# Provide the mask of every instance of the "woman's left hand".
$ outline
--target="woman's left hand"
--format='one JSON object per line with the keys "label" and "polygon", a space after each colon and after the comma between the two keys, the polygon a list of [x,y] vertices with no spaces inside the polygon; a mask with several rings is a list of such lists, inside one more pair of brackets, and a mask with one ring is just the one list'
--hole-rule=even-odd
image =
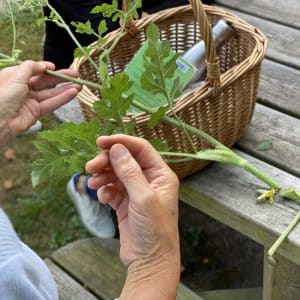
{"label": "woman's left hand", "polygon": [[[53,63],[42,61],[38,62],[30,61],[26,61],[20,65],[4,69],[0,73],[0,120],[6,120],[8,126],[12,135],[16,135],[25,131],[36,122],[40,116],[53,111],[69,101],[77,95],[81,88],[79,85],[71,83],[62,84],[57,87],[52,87],[64,80],[44,74],[46,70],[56,70]],[[74,77],[78,77],[78,72],[69,69],[59,71],[62,73]]]}

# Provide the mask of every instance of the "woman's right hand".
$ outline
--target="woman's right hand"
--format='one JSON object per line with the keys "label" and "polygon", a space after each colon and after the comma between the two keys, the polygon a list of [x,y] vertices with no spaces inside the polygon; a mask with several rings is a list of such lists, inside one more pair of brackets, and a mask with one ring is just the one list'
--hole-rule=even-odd
{"label": "woman's right hand", "polygon": [[89,188],[98,189],[98,195],[101,203],[110,205],[117,213],[120,235],[121,248],[120,253],[122,261],[127,266],[135,262],[149,259],[153,261],[162,257],[171,255],[178,256],[179,239],[178,234],[178,181],[177,177],[148,142],[140,138],[123,135],[115,135],[98,137],[97,144],[103,151],[99,156],[87,163],[86,170],[95,175],[89,179]]}

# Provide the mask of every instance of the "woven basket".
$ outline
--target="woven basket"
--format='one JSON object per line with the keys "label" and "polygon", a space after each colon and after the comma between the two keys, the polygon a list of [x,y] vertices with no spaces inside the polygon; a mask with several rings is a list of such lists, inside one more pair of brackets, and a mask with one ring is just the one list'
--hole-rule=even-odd
{"label": "woven basket", "polygon": [[[191,47],[200,39],[205,40],[206,54],[207,78],[202,86],[182,96],[176,101],[175,110],[182,121],[204,131],[230,147],[238,141],[250,121],[254,108],[259,80],[260,66],[266,50],[266,40],[264,35],[257,29],[234,15],[214,7],[202,5],[201,0],[191,0],[191,5],[183,6],[165,10],[134,22],[128,26],[128,31],[111,54],[109,63],[111,74],[115,74],[123,70],[133,57],[145,40],[146,26],[153,21],[159,28],[162,40],[169,40],[173,49],[179,53],[182,53]],[[146,125],[150,115],[141,113],[134,116],[137,123],[136,134],[147,139],[158,138],[167,141],[173,150],[181,152],[193,152],[189,142],[181,130],[162,123],[158,124],[153,130]],[[219,49],[217,54],[211,35],[211,28],[220,18],[229,22],[237,33]],[[89,121],[94,117],[93,108],[93,102],[99,100],[98,91],[84,87],[78,97],[79,102],[85,119]],[[209,162],[198,160],[181,163],[169,164],[181,179],[182,178],[203,168]],[[74,61],[74,67],[80,72],[81,78],[97,82],[95,70],[85,58],[81,58]],[[198,149],[206,149],[209,145],[192,135],[193,141]],[[108,33],[107,46],[112,43],[118,31]],[[93,60],[97,61],[102,50],[95,50],[91,55]]]}

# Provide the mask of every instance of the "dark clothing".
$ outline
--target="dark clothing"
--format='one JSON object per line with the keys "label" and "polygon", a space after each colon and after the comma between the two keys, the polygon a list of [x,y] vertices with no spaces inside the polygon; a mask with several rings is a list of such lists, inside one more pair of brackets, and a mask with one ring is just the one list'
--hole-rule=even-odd
{"label": "dark clothing", "polygon": [[[102,16],[98,14],[89,14],[93,7],[106,3],[111,3],[111,1],[93,0],[49,0],[49,2],[59,13],[70,27],[81,45],[86,46],[96,40],[95,36],[83,34],[75,33],[74,27],[69,23],[72,21],[76,21],[85,22],[90,19],[93,28],[96,32],[99,23],[102,19]],[[60,28],[55,24],[51,22],[46,22],[46,34],[44,46],[44,59],[55,63],[57,69],[66,68],[72,63],[74,50],[76,46],[64,29]],[[143,11],[150,13],[154,13],[163,9],[188,4],[188,0],[145,0],[143,3]],[[116,30],[119,26],[118,22],[113,22],[107,19],[108,31]],[[44,8],[44,13],[48,16],[50,12],[48,8]],[[211,0],[206,0],[205,3],[209,3],[214,2]],[[122,1],[119,0],[120,6]]]}

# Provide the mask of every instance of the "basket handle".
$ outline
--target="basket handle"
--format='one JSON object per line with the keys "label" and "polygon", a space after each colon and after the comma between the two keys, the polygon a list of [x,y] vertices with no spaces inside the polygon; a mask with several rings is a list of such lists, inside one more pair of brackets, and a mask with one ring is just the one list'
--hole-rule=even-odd
{"label": "basket handle", "polygon": [[207,79],[215,94],[217,92],[220,86],[220,75],[221,75],[219,59],[217,55],[216,47],[215,43],[213,39],[211,24],[209,22],[208,18],[201,0],[189,0],[192,6],[196,21],[197,21],[199,26],[201,35],[203,40],[205,44],[205,53],[207,72]]}
{"label": "basket handle", "polygon": [[[220,77],[221,73],[220,68],[219,59],[217,55],[216,47],[215,43],[213,39],[211,24],[209,22],[208,18],[201,0],[188,0],[191,4],[194,14],[196,20],[199,26],[201,35],[203,40],[205,44],[205,60],[207,71],[207,80],[209,84],[213,89],[214,94],[219,90],[220,84]],[[128,3],[132,0],[122,0],[122,7],[123,11],[126,11],[128,7]],[[129,22],[128,27],[131,27],[133,24],[133,22]]]}

